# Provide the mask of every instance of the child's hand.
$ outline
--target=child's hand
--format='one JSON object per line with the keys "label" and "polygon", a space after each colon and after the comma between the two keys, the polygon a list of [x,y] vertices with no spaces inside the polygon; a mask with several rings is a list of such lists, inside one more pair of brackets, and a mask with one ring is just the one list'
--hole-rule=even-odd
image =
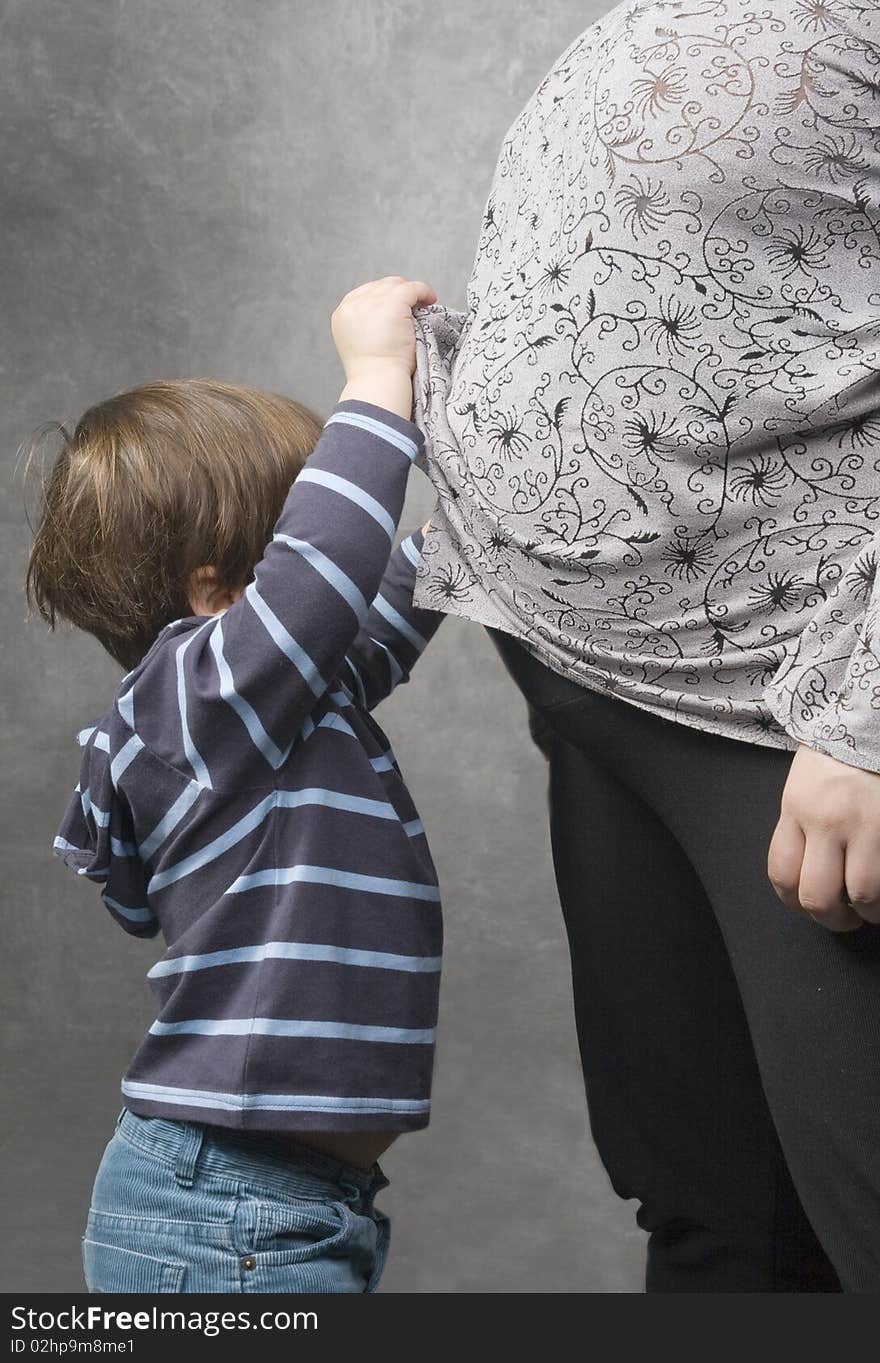
{"label": "child's hand", "polygon": [[415,336],[411,309],[437,302],[436,293],[423,281],[407,280],[400,276],[388,276],[359,286],[345,295],[331,316],[331,333],[345,371],[347,382],[340,399],[356,398],[386,407],[409,419],[412,409],[412,375],[415,368]]}

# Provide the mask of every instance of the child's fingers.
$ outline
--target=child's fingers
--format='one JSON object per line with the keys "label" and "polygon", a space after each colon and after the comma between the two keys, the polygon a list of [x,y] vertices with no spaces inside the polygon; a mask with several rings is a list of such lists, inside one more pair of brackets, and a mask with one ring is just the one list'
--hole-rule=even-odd
{"label": "child's fingers", "polygon": [[375,294],[402,293],[410,302],[410,306],[437,301],[437,295],[431,286],[422,280],[412,280],[400,275],[390,275],[367,281],[349,291],[345,298]]}
{"label": "child's fingers", "polygon": [[410,308],[428,305],[437,301],[437,295],[430,285],[421,280],[405,280],[398,286],[401,296],[405,298]]}

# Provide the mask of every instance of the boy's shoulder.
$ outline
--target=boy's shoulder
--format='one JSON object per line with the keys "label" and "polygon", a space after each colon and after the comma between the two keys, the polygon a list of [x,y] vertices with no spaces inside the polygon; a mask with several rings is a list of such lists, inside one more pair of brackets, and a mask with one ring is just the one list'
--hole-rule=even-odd
{"label": "boy's shoulder", "polygon": [[103,711],[76,732],[76,742],[80,747],[97,746],[114,755],[126,741],[135,737],[151,748],[149,731],[153,726],[146,721],[172,698],[176,684],[175,650],[204,620],[197,617],[187,617],[170,622],[160,631],[150,648],[138,664],[120,679]]}
{"label": "boy's shoulder", "polygon": [[177,647],[201,626],[207,624],[207,618],[191,616],[171,621],[161,629],[143,658],[119,682],[107,711],[117,711],[124,721],[128,721],[132,729],[136,728],[133,718],[135,696],[141,703],[152,690],[175,689],[175,656]]}
{"label": "boy's shoulder", "polygon": [[160,630],[149,649],[139,663],[122,678],[117,689],[117,696],[121,695],[147,676],[163,667],[169,656],[173,654],[174,647],[201,626],[205,625],[211,617],[188,616],[176,619],[168,623]]}
{"label": "boy's shoulder", "polygon": [[77,730],[74,738],[80,750],[79,780],[69,800],[55,843],[56,852],[74,871],[102,880],[101,870],[114,866],[118,847],[130,841],[129,829],[138,828],[138,844],[146,831],[157,822],[192,781],[151,742],[152,730],[159,734],[177,732],[162,710],[167,706],[169,688],[174,689],[174,644],[200,623],[197,618],[171,622],[159,634],[143,659],[119,681],[105,709]]}

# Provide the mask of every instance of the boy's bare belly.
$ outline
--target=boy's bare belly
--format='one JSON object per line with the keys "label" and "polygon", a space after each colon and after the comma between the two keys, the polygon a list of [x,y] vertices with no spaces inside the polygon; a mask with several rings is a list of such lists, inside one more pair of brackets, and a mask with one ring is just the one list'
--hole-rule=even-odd
{"label": "boy's bare belly", "polygon": [[306,1145],[341,1162],[366,1170],[370,1168],[390,1146],[396,1138],[398,1133],[392,1132],[329,1132],[323,1133],[305,1132],[294,1136],[299,1145]]}

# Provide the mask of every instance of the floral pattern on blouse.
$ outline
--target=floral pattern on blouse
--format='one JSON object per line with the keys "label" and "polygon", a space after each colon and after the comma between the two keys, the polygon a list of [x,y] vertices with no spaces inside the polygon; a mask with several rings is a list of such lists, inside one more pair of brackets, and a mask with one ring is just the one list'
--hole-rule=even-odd
{"label": "floral pattern on blouse", "polygon": [[426,433],[425,460],[440,501],[425,546],[415,600],[513,633],[555,670],[672,719],[747,741],[788,748],[803,742],[857,766],[880,770],[880,589],[874,585],[880,533],[880,0],[786,0],[763,5],[732,0],[621,4],[575,39],[548,72],[505,135],[488,195],[463,313],[438,304],[416,311],[415,418]]}

